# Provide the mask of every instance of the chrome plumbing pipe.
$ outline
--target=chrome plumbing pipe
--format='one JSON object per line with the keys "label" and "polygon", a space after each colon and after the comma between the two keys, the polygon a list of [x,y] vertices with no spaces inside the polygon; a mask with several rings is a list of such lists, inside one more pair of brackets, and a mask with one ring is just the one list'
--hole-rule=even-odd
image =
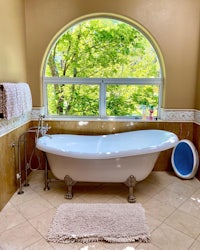
{"label": "chrome plumbing pipe", "polygon": [[[19,136],[17,144],[13,143],[12,145],[13,147],[17,147],[18,151],[18,172],[16,175],[19,185],[19,189],[18,194],[22,194],[24,193],[22,189],[22,175],[21,156],[21,147],[20,149],[21,143],[24,143],[24,150],[25,168],[25,182],[24,186],[28,186],[29,185],[27,179],[28,172],[28,168],[31,168],[29,169],[33,170],[30,165],[32,165],[30,163],[34,154],[36,146],[37,139],[38,139],[41,133],[42,136],[45,135],[50,127],[48,125],[44,126],[43,118],[45,117],[44,115],[40,115],[38,121],[38,126],[34,126],[30,128],[25,132]],[[29,162],[28,163],[27,150],[27,141],[26,137],[28,133],[36,133],[35,140],[35,146],[31,155]],[[40,166],[40,161],[39,156],[37,156],[39,164]]]}

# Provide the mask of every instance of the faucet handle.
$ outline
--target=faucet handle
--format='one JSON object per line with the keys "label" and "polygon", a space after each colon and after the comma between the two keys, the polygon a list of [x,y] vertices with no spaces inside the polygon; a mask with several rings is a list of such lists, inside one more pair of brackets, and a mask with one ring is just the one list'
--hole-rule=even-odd
{"label": "faucet handle", "polygon": [[48,123],[46,123],[46,126],[48,130],[51,129],[51,126],[48,125]]}
{"label": "faucet handle", "polygon": [[45,118],[45,115],[43,114],[44,115],[40,114],[39,117],[40,118]]}
{"label": "faucet handle", "polygon": [[51,126],[48,125],[48,123],[45,124],[45,128],[47,131],[52,128],[51,127]]}
{"label": "faucet handle", "polygon": [[40,132],[43,137],[48,131],[51,127],[47,125],[49,124],[46,123],[45,126],[41,126],[40,128]]}

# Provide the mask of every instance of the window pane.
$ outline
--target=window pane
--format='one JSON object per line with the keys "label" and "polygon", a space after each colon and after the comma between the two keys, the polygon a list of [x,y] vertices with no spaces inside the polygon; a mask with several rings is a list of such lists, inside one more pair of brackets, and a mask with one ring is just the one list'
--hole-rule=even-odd
{"label": "window pane", "polygon": [[49,115],[59,115],[80,116],[99,116],[99,87],[98,85],[64,84],[47,84],[48,111]]}
{"label": "window pane", "polygon": [[106,116],[133,116],[137,118],[142,118],[142,117],[146,118],[150,117],[151,120],[153,115],[153,117],[157,117],[158,100],[159,92],[159,86],[155,85],[107,85],[106,94]]}

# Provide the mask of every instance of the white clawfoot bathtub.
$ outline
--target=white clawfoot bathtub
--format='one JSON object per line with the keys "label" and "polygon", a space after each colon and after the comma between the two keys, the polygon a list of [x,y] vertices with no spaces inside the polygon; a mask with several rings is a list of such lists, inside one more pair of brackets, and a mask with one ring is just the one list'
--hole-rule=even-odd
{"label": "white clawfoot bathtub", "polygon": [[76,181],[87,182],[126,182],[130,189],[129,201],[133,199],[132,188],[135,184],[137,182],[144,180],[151,172],[158,157],[160,152],[174,147],[178,142],[178,137],[173,133],[162,130],[139,130],[114,134],[94,136],[82,135],[61,134],[47,135],[39,138],[37,142],[37,148],[46,153],[47,159],[51,170],[55,177],[61,180],[65,180],[68,187],[68,192],[65,198],[72,198],[71,187]]}

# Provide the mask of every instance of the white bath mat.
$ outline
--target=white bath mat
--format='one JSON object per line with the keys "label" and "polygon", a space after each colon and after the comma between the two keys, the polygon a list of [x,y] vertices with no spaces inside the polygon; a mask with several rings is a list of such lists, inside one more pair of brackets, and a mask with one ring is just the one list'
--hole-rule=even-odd
{"label": "white bath mat", "polygon": [[48,241],[58,243],[65,243],[80,242],[84,243],[101,241],[112,242],[133,242],[137,241],[148,242],[150,238],[149,231],[145,221],[145,211],[141,204],[137,203],[133,204],[80,204],[61,204],[58,208],[48,232],[47,239]]}

